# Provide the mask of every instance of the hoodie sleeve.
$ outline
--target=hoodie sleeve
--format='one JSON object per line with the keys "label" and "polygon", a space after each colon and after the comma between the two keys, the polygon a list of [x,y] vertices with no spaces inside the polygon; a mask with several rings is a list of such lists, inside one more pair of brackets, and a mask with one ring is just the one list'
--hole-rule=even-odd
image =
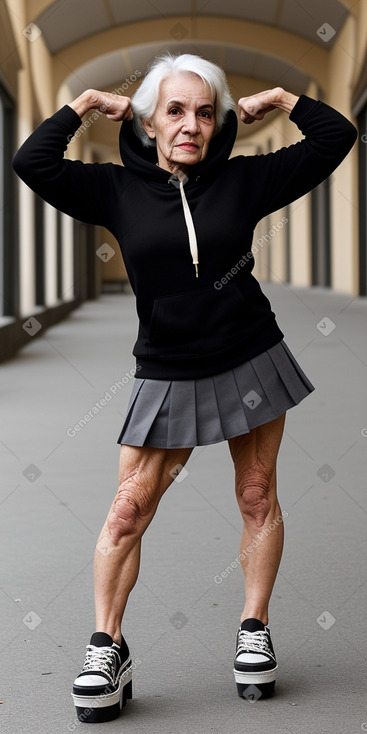
{"label": "hoodie sleeve", "polygon": [[339,165],[351,149],[357,137],[357,131],[354,125],[338,111],[319,100],[315,100],[305,95],[301,94],[288,118],[294,122],[305,136],[303,140],[274,152],[252,156],[253,168],[251,175],[258,200],[254,203],[258,221],[270,213],[283,207],[309,192],[329,176]]}
{"label": "hoodie sleeve", "polygon": [[100,164],[87,164],[77,160],[73,161],[64,158],[64,153],[71,138],[82,123],[81,118],[69,105],[65,105],[52,116],[43,121],[24,142],[13,158],[12,165],[15,172],[31,189],[52,206],[74,218],[91,224],[109,226],[111,206],[115,201],[112,171],[114,167],[112,163]]}

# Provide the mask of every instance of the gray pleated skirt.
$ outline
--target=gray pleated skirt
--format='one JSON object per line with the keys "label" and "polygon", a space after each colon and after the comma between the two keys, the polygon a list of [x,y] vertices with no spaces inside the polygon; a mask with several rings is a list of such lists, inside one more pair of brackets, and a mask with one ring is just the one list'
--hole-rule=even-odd
{"label": "gray pleated skirt", "polygon": [[185,380],[167,380],[135,378],[127,409],[126,417],[117,443],[138,446],[150,446],[160,448],[182,448],[213,444],[249,432],[255,427],[273,420],[301,401],[315,389],[303,371],[283,339],[265,352],[227,371],[209,377]]}

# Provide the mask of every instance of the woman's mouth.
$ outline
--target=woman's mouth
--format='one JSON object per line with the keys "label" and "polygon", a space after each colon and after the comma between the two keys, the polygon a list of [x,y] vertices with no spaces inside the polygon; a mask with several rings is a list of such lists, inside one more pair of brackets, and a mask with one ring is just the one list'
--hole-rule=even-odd
{"label": "woman's mouth", "polygon": [[183,143],[181,144],[180,144],[176,147],[180,147],[182,149],[190,151],[194,151],[198,150],[199,146],[197,144],[193,143]]}

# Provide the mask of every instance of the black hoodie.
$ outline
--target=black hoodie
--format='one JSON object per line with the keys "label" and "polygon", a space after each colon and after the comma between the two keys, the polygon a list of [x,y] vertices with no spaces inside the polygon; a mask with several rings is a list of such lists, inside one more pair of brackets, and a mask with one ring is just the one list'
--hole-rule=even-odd
{"label": "black hoodie", "polygon": [[277,324],[269,302],[251,272],[254,266],[251,248],[254,227],[265,216],[283,207],[308,192],[331,174],[347,154],[356,140],[357,130],[344,116],[323,102],[301,95],[289,116],[305,136],[303,140],[273,153],[229,158],[237,132],[237,116],[231,110],[219,134],[212,138],[206,158],[192,168],[184,181],[157,166],[156,148],[144,148],[134,132],[132,122],[123,122],[120,131],[120,150],[124,167],[113,164],[88,164],[63,158],[69,139],[83,122],[74,110],[66,105],[38,126],[17,152],[13,160],[14,170],[27,185],[46,201],[61,211],[79,220],[106,227],[118,240],[136,301],[139,324],[138,337],[133,349],[140,378],[169,379],[193,379],[223,372],[263,352],[281,340],[284,335]]}

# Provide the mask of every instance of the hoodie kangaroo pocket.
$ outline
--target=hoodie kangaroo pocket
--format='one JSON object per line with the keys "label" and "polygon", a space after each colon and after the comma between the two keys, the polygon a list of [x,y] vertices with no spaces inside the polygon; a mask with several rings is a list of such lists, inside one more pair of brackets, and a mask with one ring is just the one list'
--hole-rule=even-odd
{"label": "hoodie kangaroo pocket", "polygon": [[203,355],[207,351],[211,353],[223,350],[235,342],[243,328],[246,317],[246,299],[235,283],[229,283],[219,290],[212,286],[156,298],[154,302],[149,332],[149,354],[157,356],[168,355],[172,358],[188,358]]}

